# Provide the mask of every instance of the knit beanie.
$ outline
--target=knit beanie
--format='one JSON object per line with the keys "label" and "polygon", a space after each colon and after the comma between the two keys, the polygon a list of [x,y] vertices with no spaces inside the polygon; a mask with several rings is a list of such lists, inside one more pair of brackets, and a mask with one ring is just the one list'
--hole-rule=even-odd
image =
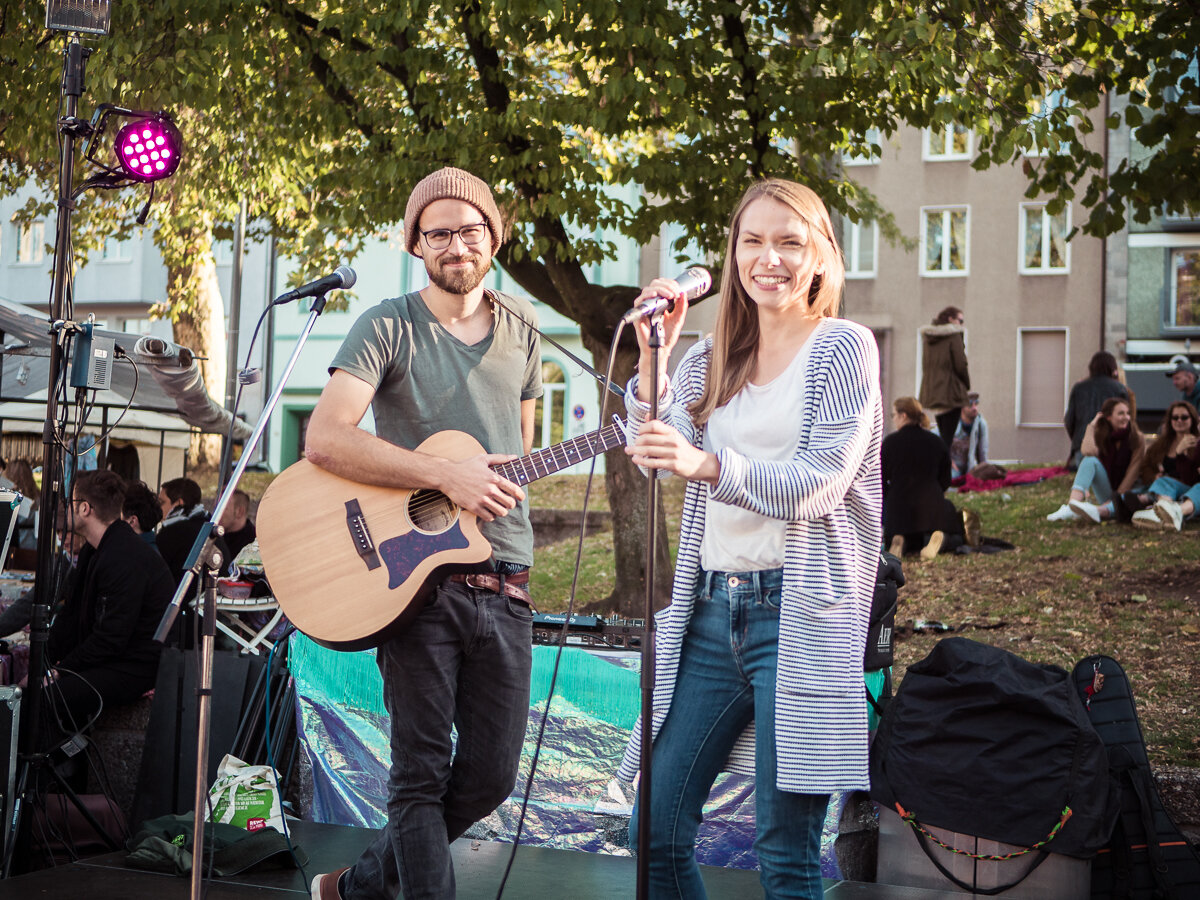
{"label": "knit beanie", "polygon": [[502,220],[489,186],[477,176],[458,168],[444,167],[421,180],[413,190],[407,202],[404,216],[405,248],[415,256],[414,248],[419,238],[418,225],[423,210],[431,203],[440,199],[455,199],[467,202],[479,210],[483,215],[491,233],[491,252],[493,256],[499,249],[502,242]]}

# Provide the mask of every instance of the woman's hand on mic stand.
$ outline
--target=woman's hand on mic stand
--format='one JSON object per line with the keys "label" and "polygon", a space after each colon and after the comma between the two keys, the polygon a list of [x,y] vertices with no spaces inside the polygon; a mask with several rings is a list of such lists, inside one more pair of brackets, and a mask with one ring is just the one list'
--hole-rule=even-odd
{"label": "woman's hand on mic stand", "polygon": [[[643,289],[635,300],[634,306],[638,306],[647,301],[659,298],[675,299],[674,309],[661,315],[661,346],[658,353],[660,394],[665,388],[668,362],[672,350],[678,341],[688,306],[678,283],[673,279],[659,277],[654,279]],[[649,403],[653,360],[650,344],[652,319],[640,317],[633,322],[640,349],[638,368],[638,398],[643,402]]]}

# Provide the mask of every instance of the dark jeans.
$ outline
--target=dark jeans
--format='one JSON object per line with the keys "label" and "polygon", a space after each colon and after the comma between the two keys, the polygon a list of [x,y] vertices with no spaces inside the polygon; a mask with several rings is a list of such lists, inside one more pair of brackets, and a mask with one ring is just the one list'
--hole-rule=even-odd
{"label": "dark jeans", "polygon": [[[489,814],[509,796],[516,779],[528,716],[533,611],[522,602],[455,582],[443,582],[432,601],[403,633],[377,650],[377,662],[383,678],[385,703],[391,718],[391,766],[388,774],[387,825],[343,879],[346,900],[369,898],[415,900],[454,898],[455,883],[449,845],[475,822]],[[451,726],[457,729],[457,743],[452,745]]]}
{"label": "dark jeans", "polygon": [[[671,706],[653,746],[649,862],[650,897],[654,900],[702,900],[706,895],[694,852],[704,804],[737,739],[749,723],[755,722],[755,767],[756,851],[761,869],[760,878],[766,899],[821,898],[820,843],[828,796],[786,792],[776,788],[775,691],[782,570],[743,573],[703,572],[682,650]],[[630,825],[631,843],[636,843],[638,808]]]}
{"label": "dark jeans", "polygon": [[954,435],[959,421],[961,417],[961,407],[948,410],[935,416],[935,420],[938,433],[948,448],[952,444]]}

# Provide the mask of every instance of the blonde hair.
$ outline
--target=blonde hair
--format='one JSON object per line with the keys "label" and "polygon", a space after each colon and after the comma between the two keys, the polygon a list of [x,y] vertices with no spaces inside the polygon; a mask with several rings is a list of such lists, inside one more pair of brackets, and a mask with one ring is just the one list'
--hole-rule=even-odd
{"label": "blonde hair", "polygon": [[893,408],[897,413],[905,415],[910,422],[919,425],[922,429],[929,430],[931,423],[927,414],[916,397],[907,396],[898,398],[893,403]]}
{"label": "blonde hair", "polygon": [[814,249],[817,259],[809,292],[807,317],[820,319],[836,314],[844,284],[844,263],[827,209],[818,195],[808,187],[782,179],[768,179],[749,186],[731,217],[709,368],[703,392],[688,410],[697,424],[704,424],[716,408],[725,404],[748,383],[756,362],[759,328],[756,306],[741,282],[736,263],[736,250],[741,221],[746,209],[756,200],[768,198],[784,205],[804,223],[807,234],[805,243]]}

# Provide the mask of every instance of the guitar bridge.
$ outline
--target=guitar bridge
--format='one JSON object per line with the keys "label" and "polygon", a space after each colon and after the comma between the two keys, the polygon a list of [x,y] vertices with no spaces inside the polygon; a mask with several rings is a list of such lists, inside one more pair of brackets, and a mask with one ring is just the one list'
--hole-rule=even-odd
{"label": "guitar bridge", "polygon": [[364,561],[368,570],[374,570],[380,566],[381,562],[357,498],[345,501],[347,528],[349,532],[357,553]]}

